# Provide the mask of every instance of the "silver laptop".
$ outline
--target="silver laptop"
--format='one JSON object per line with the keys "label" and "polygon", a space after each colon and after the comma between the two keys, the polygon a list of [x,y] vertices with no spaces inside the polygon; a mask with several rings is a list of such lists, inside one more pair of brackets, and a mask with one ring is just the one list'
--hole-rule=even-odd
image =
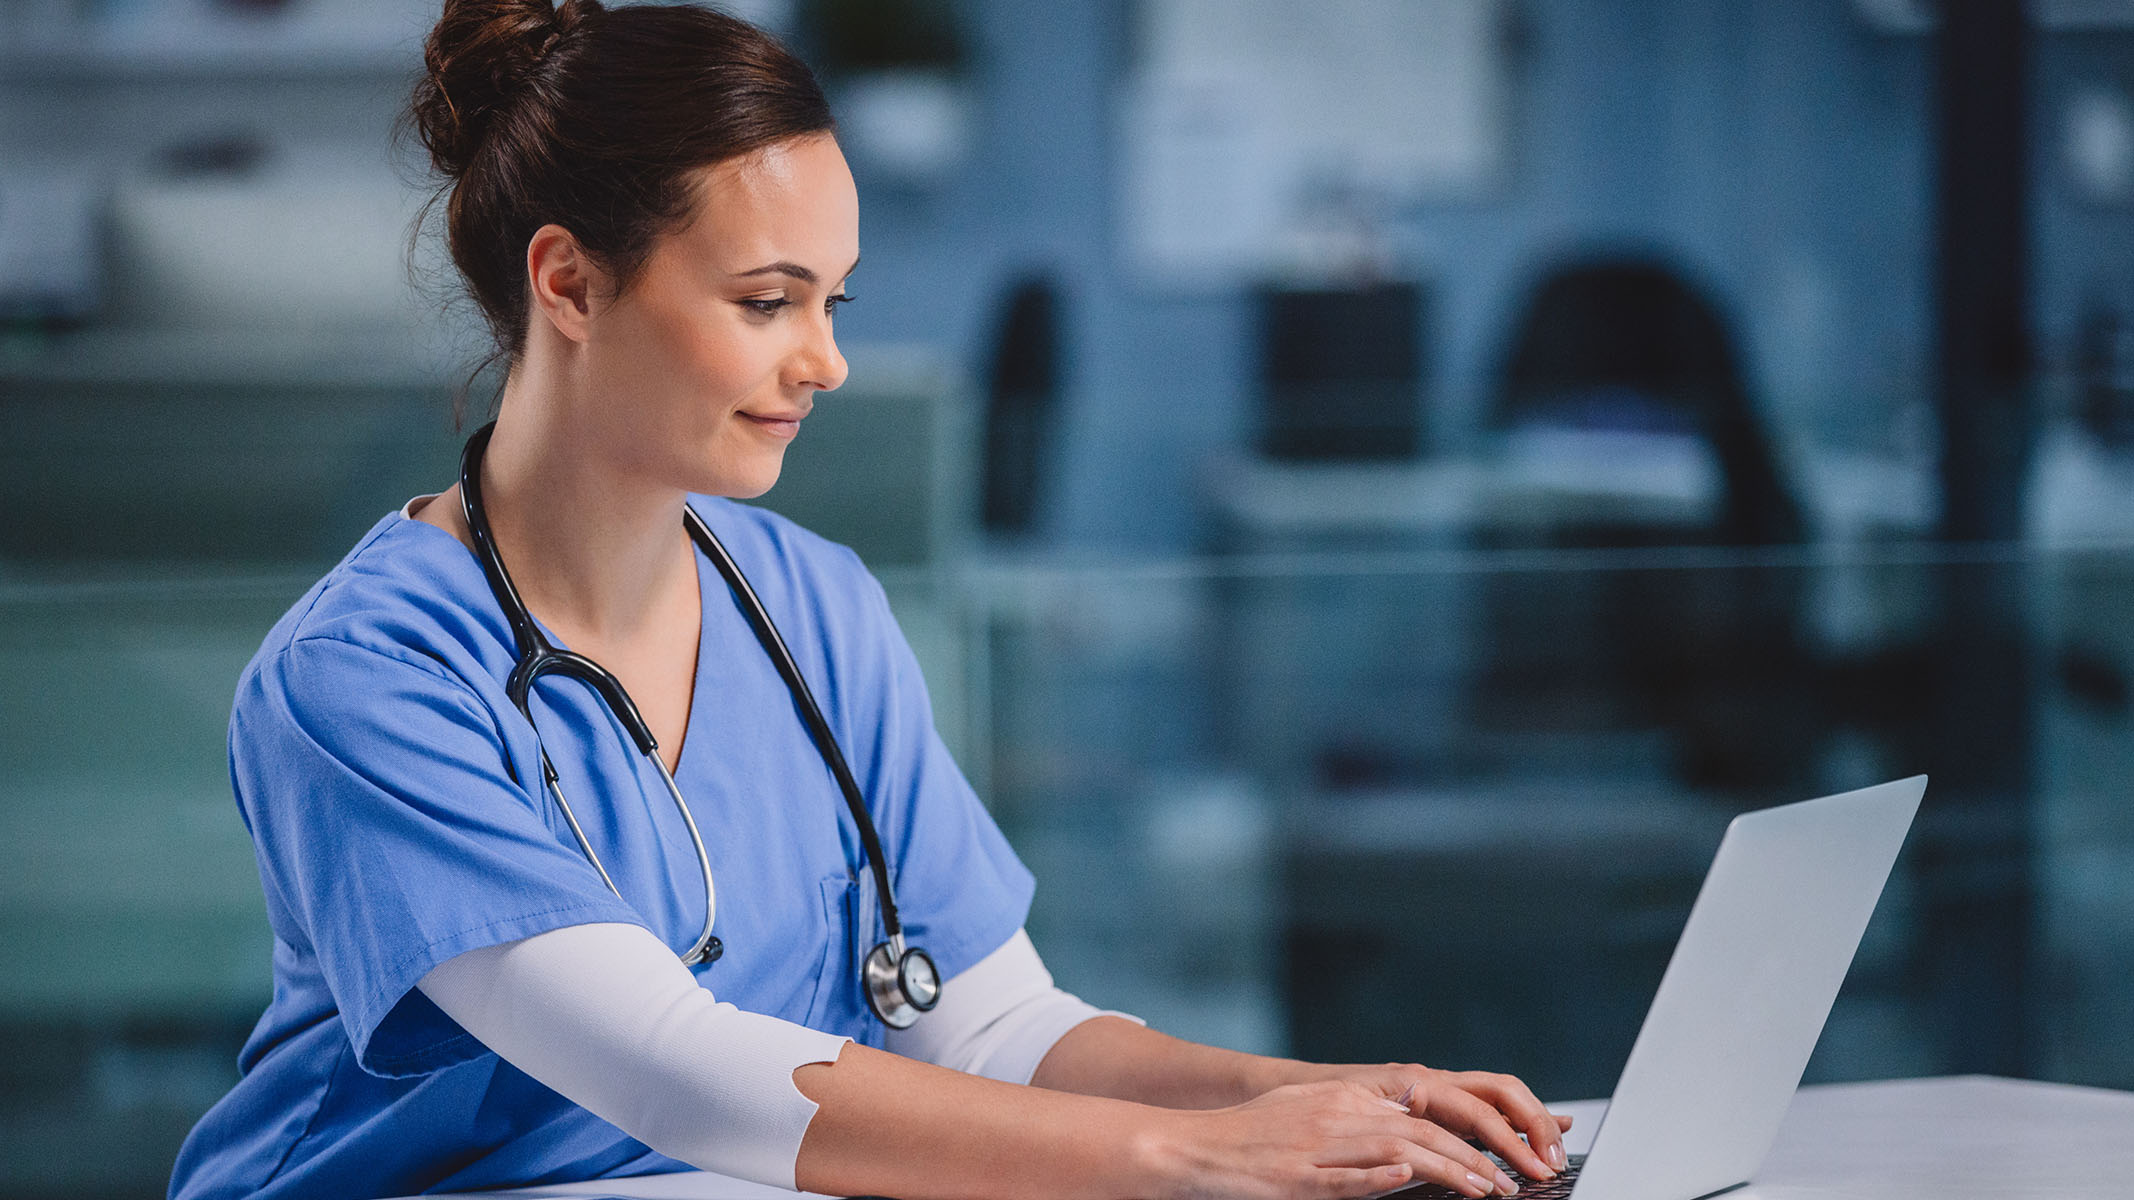
{"label": "silver laptop", "polygon": [[[1748,1183],[1774,1140],[1924,793],[1925,775],[1842,794],[1743,814],[1729,824],[1591,1146],[1559,1180],[1522,1186],[1522,1197],[1570,1196],[1578,1200],[1693,1200]],[[1456,1196],[1456,1192],[1430,1185],[1400,1193],[1405,1197]]]}

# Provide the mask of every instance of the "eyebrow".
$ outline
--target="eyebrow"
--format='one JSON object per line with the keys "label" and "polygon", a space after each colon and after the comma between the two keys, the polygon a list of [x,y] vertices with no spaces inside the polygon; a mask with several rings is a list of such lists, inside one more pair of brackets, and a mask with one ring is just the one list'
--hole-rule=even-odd
{"label": "eyebrow", "polygon": [[[775,274],[788,276],[809,284],[818,283],[818,276],[814,271],[802,265],[785,260],[781,260],[752,270],[737,273],[737,278],[744,278]],[[843,275],[848,276],[856,270],[860,260],[856,258],[853,264]]]}

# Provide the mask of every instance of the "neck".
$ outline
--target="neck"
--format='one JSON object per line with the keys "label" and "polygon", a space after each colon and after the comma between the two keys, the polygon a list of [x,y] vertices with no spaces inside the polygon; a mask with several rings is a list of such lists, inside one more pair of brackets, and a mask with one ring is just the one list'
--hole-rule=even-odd
{"label": "neck", "polygon": [[546,404],[509,386],[481,470],[486,513],[493,538],[528,608],[568,641],[621,641],[648,629],[674,588],[685,586],[694,594],[694,564],[682,523],[686,493],[636,476],[600,456],[601,439],[575,429],[563,415],[586,407]]}

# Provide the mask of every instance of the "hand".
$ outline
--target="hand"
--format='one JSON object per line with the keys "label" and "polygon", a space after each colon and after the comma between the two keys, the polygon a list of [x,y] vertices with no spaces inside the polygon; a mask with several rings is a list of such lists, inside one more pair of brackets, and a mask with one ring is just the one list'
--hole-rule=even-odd
{"label": "hand", "polygon": [[1553,1178],[1567,1163],[1560,1133],[1571,1126],[1571,1116],[1550,1114],[1523,1082],[1513,1076],[1480,1072],[1448,1072],[1409,1063],[1331,1068],[1338,1078],[1358,1083],[1408,1108],[1413,1114],[1466,1137],[1474,1137],[1528,1178],[1542,1180]]}
{"label": "hand", "polygon": [[1151,1145],[1158,1195],[1169,1200],[1318,1200],[1379,1195],[1420,1182],[1439,1182],[1466,1196],[1512,1195],[1517,1185],[1480,1152],[1444,1127],[1412,1115],[1377,1087],[1357,1081],[1329,1080],[1281,1086],[1245,1103],[1224,1109],[1168,1112]]}

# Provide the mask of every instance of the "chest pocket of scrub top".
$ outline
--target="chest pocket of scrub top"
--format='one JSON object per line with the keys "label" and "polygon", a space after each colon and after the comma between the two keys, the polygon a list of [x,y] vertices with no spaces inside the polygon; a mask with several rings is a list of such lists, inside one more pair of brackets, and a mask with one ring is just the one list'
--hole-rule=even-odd
{"label": "chest pocket of scrub top", "polygon": [[872,947],[868,935],[872,927],[872,878],[863,882],[843,873],[820,881],[820,901],[829,932],[820,963],[816,989],[804,1023],[813,1028],[850,1035],[866,1044],[877,1045],[879,1040],[870,1038],[879,1022],[873,1021],[858,990],[859,969],[866,949]]}

